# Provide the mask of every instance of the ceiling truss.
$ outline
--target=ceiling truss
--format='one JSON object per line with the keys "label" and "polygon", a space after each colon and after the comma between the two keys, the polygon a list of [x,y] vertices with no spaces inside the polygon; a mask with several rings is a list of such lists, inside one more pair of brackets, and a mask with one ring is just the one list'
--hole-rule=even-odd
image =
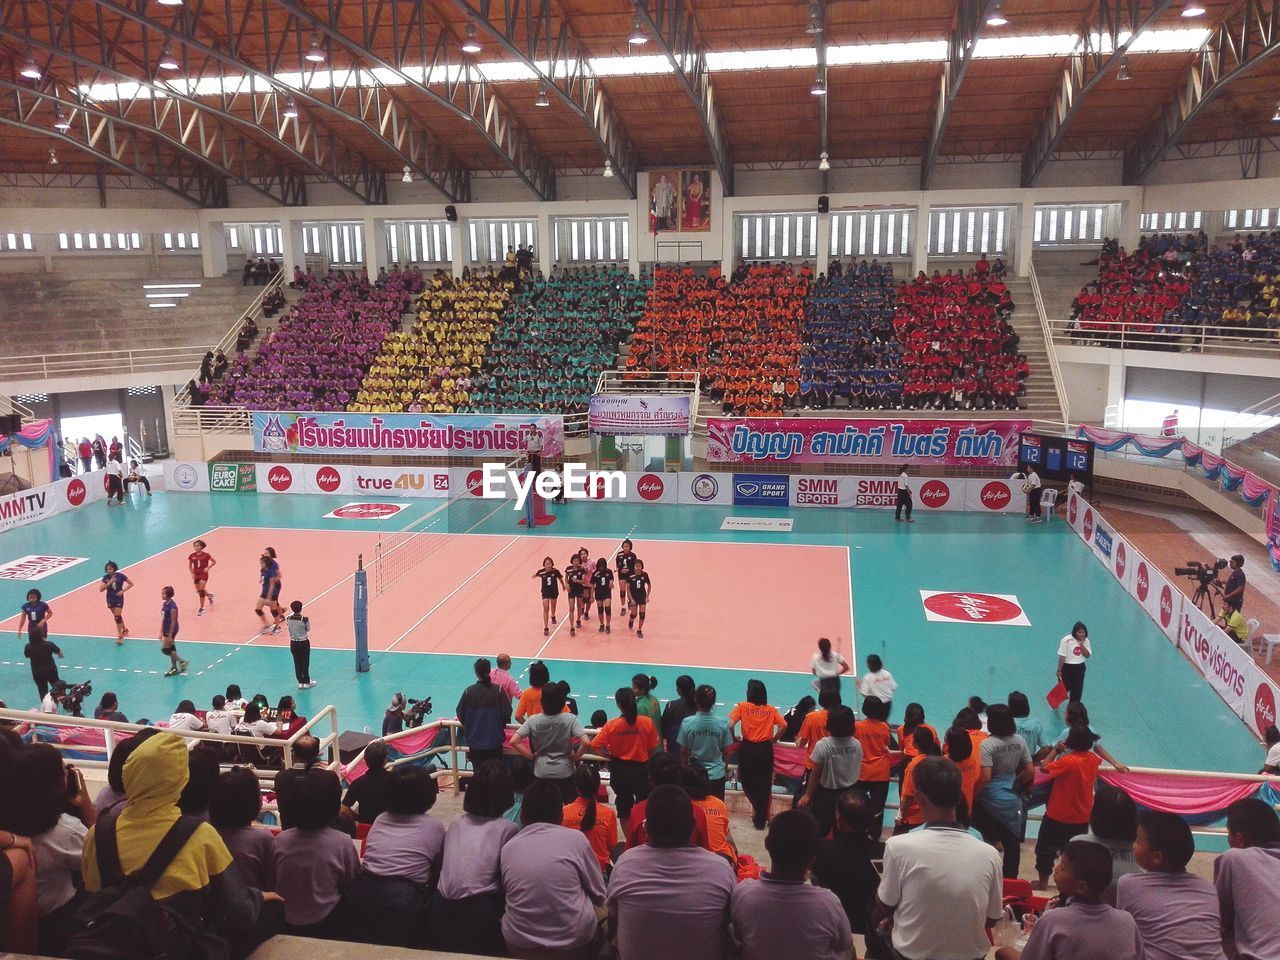
{"label": "ceiling truss", "polygon": [[927,190],[939,157],[951,110],[973,57],[979,36],[989,8],[996,0],[957,0],[957,10],[948,39],[947,59],[943,66],[937,105],[931,126],[926,150],[921,162],[921,190]]}

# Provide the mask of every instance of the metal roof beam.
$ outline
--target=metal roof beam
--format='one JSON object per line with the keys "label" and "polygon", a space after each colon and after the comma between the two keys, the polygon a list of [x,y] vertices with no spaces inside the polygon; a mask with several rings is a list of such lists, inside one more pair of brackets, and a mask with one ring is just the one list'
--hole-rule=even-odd
{"label": "metal roof beam", "polygon": [[1280,0],[1245,0],[1230,9],[1196,54],[1176,97],[1164,107],[1154,124],[1136,140],[1127,153],[1124,166],[1124,184],[1141,184],[1169,150],[1183,136],[1206,105],[1232,82],[1280,50],[1280,36],[1276,30],[1280,19]]}
{"label": "metal roof beam", "polygon": [[615,176],[625,187],[632,198],[637,196],[638,159],[633,146],[589,62],[590,56],[566,17],[556,12],[550,0],[454,0],[454,6],[472,17],[478,28],[493,37],[503,48],[523,61],[546,87],[549,95],[555,95],[581,119],[600,147]]}
{"label": "metal roof beam", "polygon": [[1066,130],[1078,112],[1087,93],[1114,67],[1120,64],[1133,42],[1172,4],[1173,0],[1100,0],[1077,31],[1078,43],[1062,73],[1057,88],[1034,137],[1023,156],[1021,182],[1023,187],[1033,186],[1056,151]]}
{"label": "metal roof beam", "polygon": [[927,190],[939,157],[951,110],[973,57],[978,39],[989,8],[996,0],[958,0],[956,15],[949,33],[947,59],[943,65],[938,100],[925,153],[921,162],[921,190]]}
{"label": "metal roof beam", "polygon": [[[447,25],[427,23],[426,5],[418,0],[377,0],[356,4],[328,3],[327,17],[315,14],[293,0],[273,0],[273,6],[284,9],[328,39],[330,48],[341,46],[355,59],[395,75],[400,84],[470,122],[490,146],[541,200],[555,200],[555,168],[470,59],[459,52],[460,40]],[[391,60],[372,52],[379,34],[386,30],[394,40]],[[341,21],[359,12],[359,32]],[[371,86],[378,82],[372,74],[366,80]]]}
{"label": "metal roof beam", "polygon": [[725,138],[707,64],[705,47],[700,41],[692,12],[684,0],[637,0],[635,10],[642,24],[655,38],[661,51],[671,63],[682,86],[698,113],[700,124],[722,183],[724,196],[733,195],[734,170],[728,144]]}

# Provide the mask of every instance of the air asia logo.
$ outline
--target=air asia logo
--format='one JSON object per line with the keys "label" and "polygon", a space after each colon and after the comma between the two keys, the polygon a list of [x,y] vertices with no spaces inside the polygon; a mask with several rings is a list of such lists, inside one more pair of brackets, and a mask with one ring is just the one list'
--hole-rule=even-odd
{"label": "air asia logo", "polygon": [[928,480],[920,489],[920,496],[921,502],[926,508],[939,509],[945,506],[950,498],[950,490],[948,484],[941,480]]}
{"label": "air asia logo", "polygon": [[646,501],[655,501],[662,498],[665,488],[664,480],[656,474],[646,473],[640,479],[636,487],[639,497]]}
{"label": "air asia logo", "polygon": [[199,481],[199,474],[193,465],[186,463],[179,463],[174,468],[172,474],[174,485],[180,489],[189,490],[194,489]]}
{"label": "air asia logo", "polygon": [[719,482],[714,476],[707,474],[701,474],[694,478],[691,485],[691,492],[695,499],[703,503],[715,501],[719,493]]}
{"label": "air asia logo", "polygon": [[812,478],[799,477],[797,481],[795,500],[797,505],[825,506],[839,506],[838,479]]}
{"label": "air asia logo", "polygon": [[1145,561],[1140,561],[1136,572],[1135,581],[1136,595],[1140,602],[1145,604],[1149,591],[1150,584],[1149,575],[1149,571]]}
{"label": "air asia logo", "polygon": [[1189,616],[1184,615],[1183,624],[1184,645],[1193,650],[1200,663],[1202,673],[1211,677],[1216,677],[1219,683],[1238,697],[1244,694],[1245,675],[1230,661],[1228,654],[1222,644],[1226,642],[1225,635],[1220,631],[1214,631],[1218,635],[1211,638],[1200,631]]}
{"label": "air asia logo", "polygon": [[315,481],[318,488],[325,493],[332,493],[336,491],[341,484],[341,476],[335,468],[329,466],[322,467],[317,471]]}
{"label": "air asia logo", "polygon": [[1173,607],[1173,603],[1171,587],[1166,583],[1162,588],[1160,596],[1159,607],[1159,617],[1162,628],[1168,628],[1172,620]]}
{"label": "air asia logo", "polygon": [[1006,483],[993,481],[984,485],[981,491],[980,500],[983,507],[990,510],[997,511],[1003,510],[1010,504],[1012,497],[1011,491]]}
{"label": "air asia logo", "polygon": [[484,489],[483,482],[484,476],[483,471],[476,469],[471,471],[467,474],[466,481],[466,488],[469,493],[474,496],[480,497],[484,495]]}
{"label": "air asia logo", "polygon": [[1259,684],[1254,697],[1255,727],[1259,734],[1265,735],[1268,728],[1276,724],[1277,716],[1277,707],[1274,692],[1266,682]]}
{"label": "air asia logo", "polygon": [[395,515],[405,508],[405,505],[379,502],[369,502],[347,504],[326,515],[326,518],[361,520],[368,519],[383,519]]}
{"label": "air asia logo", "polygon": [[936,621],[997,624],[1028,623],[1025,614],[1015,597],[975,593],[939,592],[921,591],[927,619]]}
{"label": "air asia logo", "polygon": [[896,506],[897,484],[896,478],[885,480],[858,480],[855,489],[854,507],[876,507],[887,508]]}
{"label": "air asia logo", "polygon": [[71,506],[76,507],[80,506],[85,501],[87,494],[87,489],[83,481],[78,478],[74,478],[68,484],[66,490],[66,497]]}
{"label": "air asia logo", "polygon": [[1083,538],[1087,543],[1092,540],[1094,529],[1094,516],[1091,509],[1087,509],[1084,516],[1083,525]]}
{"label": "air asia logo", "polygon": [[1123,541],[1116,544],[1115,555],[1115,574],[1117,578],[1123,578],[1127,565],[1127,552]]}
{"label": "air asia logo", "polygon": [[1079,497],[1075,495],[1069,497],[1068,512],[1068,521],[1073,527],[1076,521]]}
{"label": "air asia logo", "polygon": [[287,467],[281,466],[273,466],[268,473],[268,484],[275,492],[284,492],[291,488],[293,480],[291,472]]}

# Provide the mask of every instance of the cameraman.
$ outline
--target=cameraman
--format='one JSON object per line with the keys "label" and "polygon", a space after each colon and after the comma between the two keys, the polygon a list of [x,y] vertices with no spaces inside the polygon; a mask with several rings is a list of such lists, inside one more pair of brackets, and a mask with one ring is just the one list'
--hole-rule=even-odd
{"label": "cameraman", "polygon": [[[64,659],[64,655],[58,646],[47,638],[45,633],[31,633],[29,637],[29,642],[25,645],[23,654],[30,662],[31,673],[42,701],[46,700],[51,686],[61,683],[56,663],[54,657]],[[56,713],[56,704],[54,709],[43,711],[49,713]]]}
{"label": "cameraman", "polygon": [[1243,555],[1236,554],[1230,558],[1230,569],[1223,592],[1224,616],[1229,609],[1241,613],[1246,585],[1246,577],[1243,571],[1244,559]]}

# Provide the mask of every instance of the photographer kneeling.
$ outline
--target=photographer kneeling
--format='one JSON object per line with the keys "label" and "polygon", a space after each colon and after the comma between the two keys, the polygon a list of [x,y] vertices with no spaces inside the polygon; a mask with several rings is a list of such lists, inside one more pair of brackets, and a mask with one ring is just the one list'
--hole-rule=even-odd
{"label": "photographer kneeling", "polygon": [[1249,625],[1238,608],[1233,608],[1228,605],[1224,605],[1224,609],[1217,617],[1214,622],[1224,630],[1238,644],[1242,646],[1248,642],[1250,631]]}

